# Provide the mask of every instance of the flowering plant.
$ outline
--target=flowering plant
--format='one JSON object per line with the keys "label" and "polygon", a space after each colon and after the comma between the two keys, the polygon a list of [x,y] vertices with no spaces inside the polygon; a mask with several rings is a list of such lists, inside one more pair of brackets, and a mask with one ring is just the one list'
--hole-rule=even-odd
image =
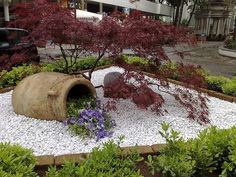
{"label": "flowering plant", "polygon": [[66,122],[66,124],[70,127],[68,128],[77,135],[79,135],[83,137],[90,136],[88,137],[93,137],[95,136],[97,141],[98,141],[102,138],[108,137],[112,137],[113,132],[109,130],[114,127],[116,125],[114,120],[112,120],[110,115],[109,114],[106,110],[102,108],[100,100],[96,99],[96,101],[92,101],[93,103],[94,104],[87,103],[84,109],[82,109],[78,110],[78,116],[71,116]]}

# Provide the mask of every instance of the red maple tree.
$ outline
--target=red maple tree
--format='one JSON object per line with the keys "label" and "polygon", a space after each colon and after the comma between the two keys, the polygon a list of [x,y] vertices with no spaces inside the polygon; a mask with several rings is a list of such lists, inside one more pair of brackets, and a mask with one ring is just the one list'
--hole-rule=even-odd
{"label": "red maple tree", "polygon": [[[124,67],[125,71],[121,77],[109,86],[105,88],[111,97],[120,98],[130,98],[141,108],[150,108],[158,113],[163,113],[162,107],[164,100],[160,92],[164,92],[171,95],[188,110],[188,117],[201,123],[205,123],[209,122],[208,116],[207,97],[199,92],[198,88],[204,85],[204,77],[197,71],[197,67],[191,66],[179,65],[178,72],[180,80],[186,84],[182,87],[174,87],[169,84],[166,73],[160,72],[160,66],[169,60],[163,47],[166,46],[175,47],[176,44],[181,43],[194,44],[194,38],[191,37],[187,29],[183,28],[177,28],[172,25],[155,20],[145,18],[141,13],[135,12],[128,16],[118,13],[116,13],[101,20],[93,23],[79,20],[74,18],[72,11],[60,7],[56,4],[43,0],[36,0],[32,2],[18,4],[15,9],[15,13],[18,14],[18,18],[11,25],[27,29],[31,32],[30,36],[34,38],[35,42],[50,41],[55,45],[59,46],[66,64],[65,72],[70,72],[69,68],[73,66],[80,55],[92,54],[97,56],[96,61],[90,71],[88,77],[79,71],[75,71],[79,74],[83,74],[86,78],[90,80],[93,72],[99,61],[106,55],[115,60],[118,66]],[[132,66],[129,65],[123,61],[122,53],[123,49],[130,49],[134,54],[144,58],[147,60],[156,81],[151,80],[145,77],[145,73]],[[158,87],[159,93],[153,91],[150,86]],[[65,48],[65,44],[69,45],[69,48]],[[194,94],[192,90],[196,90]]]}

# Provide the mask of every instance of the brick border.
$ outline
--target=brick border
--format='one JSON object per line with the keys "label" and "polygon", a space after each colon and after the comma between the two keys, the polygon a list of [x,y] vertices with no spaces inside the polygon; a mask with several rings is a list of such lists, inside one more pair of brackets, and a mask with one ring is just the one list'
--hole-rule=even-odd
{"label": "brick border", "polygon": [[[79,163],[84,160],[88,157],[90,153],[79,153],[75,154],[67,154],[52,156],[54,155],[48,155],[36,156],[36,166],[48,166],[57,165],[61,165],[68,161],[75,163]],[[146,156],[144,155],[155,154],[164,147],[165,147],[165,144],[154,144],[156,145],[148,146],[136,146],[122,147],[123,152],[121,153],[126,154],[130,154],[133,152],[137,152],[141,155]]]}

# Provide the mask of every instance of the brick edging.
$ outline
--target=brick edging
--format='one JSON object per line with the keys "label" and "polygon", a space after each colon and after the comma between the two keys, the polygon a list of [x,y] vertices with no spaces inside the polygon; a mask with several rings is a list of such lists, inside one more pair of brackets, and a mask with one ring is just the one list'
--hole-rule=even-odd
{"label": "brick edging", "polygon": [[[36,166],[46,166],[57,165],[61,165],[68,161],[75,163],[79,163],[84,160],[88,157],[90,153],[77,153],[75,154],[71,154],[55,155],[57,156],[52,155],[48,155],[36,156]],[[121,153],[126,154],[130,154],[135,151],[136,151],[141,155],[155,154],[161,150],[161,149],[167,145],[164,144],[153,144],[155,145],[147,146],[136,146],[122,147],[123,152]]]}
{"label": "brick edging", "polygon": [[16,87],[14,86],[10,86],[12,87],[0,88],[0,94],[3,93],[9,92],[10,91],[14,89]]}

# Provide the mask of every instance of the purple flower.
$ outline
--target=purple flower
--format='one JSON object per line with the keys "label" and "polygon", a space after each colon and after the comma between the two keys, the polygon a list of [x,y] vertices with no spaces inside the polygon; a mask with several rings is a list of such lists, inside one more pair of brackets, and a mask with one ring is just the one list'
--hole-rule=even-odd
{"label": "purple flower", "polygon": [[75,124],[76,122],[76,118],[75,117],[71,117],[70,119],[69,117],[68,123],[71,124]]}
{"label": "purple flower", "polygon": [[115,126],[116,125],[115,121],[111,119],[110,115],[103,109],[101,107],[101,101],[97,99],[96,106],[97,104],[97,108],[93,109],[90,108],[82,110],[77,118],[73,117],[69,118],[69,119],[66,123],[70,125],[74,125],[76,124],[84,128],[88,131],[90,135],[96,136],[97,140],[98,141],[103,138],[107,137],[111,137],[113,133],[109,129]]}
{"label": "purple flower", "polygon": [[105,130],[101,130],[96,133],[97,141],[99,141],[101,139],[106,137],[107,136],[107,132]]}

